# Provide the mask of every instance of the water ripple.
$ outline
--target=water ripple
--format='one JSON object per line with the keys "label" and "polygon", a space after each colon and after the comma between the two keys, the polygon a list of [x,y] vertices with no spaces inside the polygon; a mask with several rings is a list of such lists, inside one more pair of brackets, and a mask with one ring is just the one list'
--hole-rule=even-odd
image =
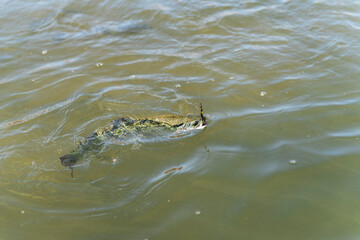
{"label": "water ripple", "polygon": [[[356,238],[359,234],[355,199],[359,199],[356,182],[360,181],[358,161],[360,130],[358,125],[359,107],[359,50],[358,35],[360,16],[357,11],[359,3],[352,1],[291,1],[285,0],[253,1],[205,1],[195,4],[187,0],[170,1],[146,0],[139,2],[106,0],[99,3],[69,0],[65,1],[4,1],[0,3],[2,29],[0,36],[0,197],[3,216],[0,220],[1,239],[25,238],[40,239],[48,231],[54,233],[54,239],[110,238],[121,235],[124,239],[219,238],[234,239],[240,235],[246,239],[280,239],[282,234],[298,239]],[[197,113],[200,101],[210,122],[206,130],[190,137],[138,144],[135,138],[130,145],[105,144],[103,148],[88,154],[74,169],[74,178],[69,177],[71,170],[61,165],[59,156],[73,149],[76,142],[96,129],[121,116],[142,117],[164,114],[180,114]]]}

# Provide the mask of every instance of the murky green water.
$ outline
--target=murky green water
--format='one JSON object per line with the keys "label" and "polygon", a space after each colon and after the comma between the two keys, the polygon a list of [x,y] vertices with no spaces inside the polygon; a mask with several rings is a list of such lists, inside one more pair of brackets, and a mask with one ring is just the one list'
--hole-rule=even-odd
{"label": "murky green water", "polygon": [[[360,80],[360,1],[288,1],[284,0],[248,1],[128,1],[74,1],[12,1],[2,0],[0,7],[0,239],[300,239],[360,239]],[[75,168],[73,180],[69,170],[60,164],[59,157],[74,148],[76,141],[119,116],[144,117],[170,113],[175,114],[197,113],[200,101],[204,106],[204,111],[210,118],[208,128],[194,136],[172,140],[122,146],[110,144],[98,154],[89,155]]]}

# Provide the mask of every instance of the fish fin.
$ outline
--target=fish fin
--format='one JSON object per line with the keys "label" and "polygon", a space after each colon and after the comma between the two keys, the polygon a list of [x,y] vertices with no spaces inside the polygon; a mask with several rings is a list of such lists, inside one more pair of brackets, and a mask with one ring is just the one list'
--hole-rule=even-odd
{"label": "fish fin", "polygon": [[75,165],[78,159],[78,155],[77,155],[73,153],[69,153],[71,154],[67,154],[60,157],[61,162],[63,166],[67,166],[71,167],[71,166]]}

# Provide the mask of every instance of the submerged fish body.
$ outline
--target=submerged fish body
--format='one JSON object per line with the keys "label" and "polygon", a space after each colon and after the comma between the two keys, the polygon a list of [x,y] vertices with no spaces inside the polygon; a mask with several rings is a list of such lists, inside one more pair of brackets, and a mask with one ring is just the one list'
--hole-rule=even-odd
{"label": "submerged fish body", "polygon": [[140,139],[140,141],[145,142],[149,139],[153,139],[171,137],[182,132],[187,132],[193,130],[205,128],[207,124],[205,116],[203,116],[202,107],[200,115],[187,115],[183,116],[175,115],[164,115],[140,119],[136,119],[128,117],[124,117],[113,120],[109,125],[104,128],[100,128],[94,131],[90,136],[86,137],[84,141],[80,142],[77,148],[69,153],[60,157],[62,165],[72,168],[85,153],[98,147],[106,140],[111,140],[121,145],[125,145],[131,143],[131,139]]}

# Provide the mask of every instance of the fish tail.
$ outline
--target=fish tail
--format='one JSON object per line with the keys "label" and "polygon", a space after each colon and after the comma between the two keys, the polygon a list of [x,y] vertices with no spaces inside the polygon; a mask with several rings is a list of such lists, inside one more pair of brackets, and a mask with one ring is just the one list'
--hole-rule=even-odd
{"label": "fish tail", "polygon": [[206,118],[203,113],[203,108],[201,102],[200,104],[200,114],[202,121],[202,125],[206,126],[207,124]]}
{"label": "fish tail", "polygon": [[73,152],[69,154],[64,155],[60,157],[61,164],[64,166],[67,166],[71,168],[75,165],[78,160],[80,159],[81,155],[79,152],[73,151],[75,152]]}

